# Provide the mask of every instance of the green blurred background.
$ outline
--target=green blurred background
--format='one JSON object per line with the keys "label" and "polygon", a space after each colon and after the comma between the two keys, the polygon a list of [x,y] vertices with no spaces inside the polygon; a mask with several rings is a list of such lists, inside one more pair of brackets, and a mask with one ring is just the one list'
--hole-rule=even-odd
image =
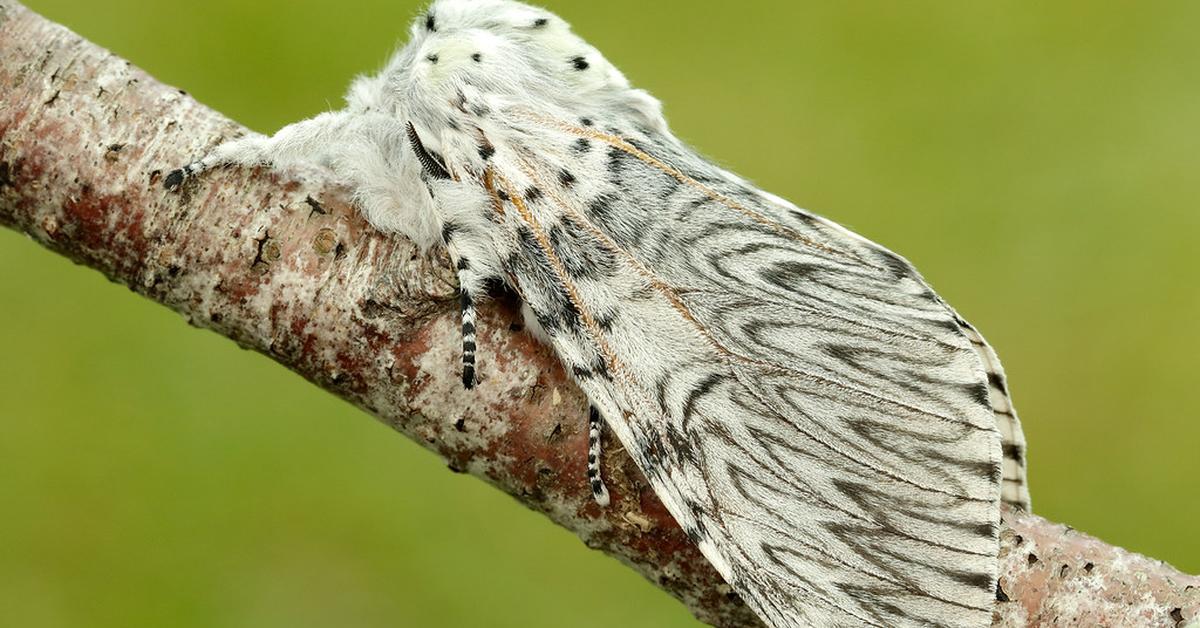
{"label": "green blurred background", "polygon": [[[635,81],[661,98],[677,133],[731,168],[912,258],[942,295],[985,331],[1004,359],[1029,438],[1032,487],[1037,513],[1200,573],[1196,375],[1200,346],[1197,238],[1200,233],[1200,61],[1200,2],[960,2],[734,3],[710,1],[580,0],[552,5]],[[688,612],[636,575],[473,478],[448,473],[438,459],[259,355],[184,324],[180,317],[5,230],[0,239],[0,608],[0,625],[33,627],[250,626],[690,626]],[[337,105],[351,75],[376,68],[402,36],[419,5],[408,1],[218,0],[199,2],[28,0],[29,5],[261,132]]]}

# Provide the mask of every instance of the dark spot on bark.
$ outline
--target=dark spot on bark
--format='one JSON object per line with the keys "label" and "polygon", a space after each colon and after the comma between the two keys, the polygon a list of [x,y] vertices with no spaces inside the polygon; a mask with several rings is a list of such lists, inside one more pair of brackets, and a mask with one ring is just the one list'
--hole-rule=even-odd
{"label": "dark spot on bark", "polygon": [[328,211],[316,200],[310,196],[306,196],[305,202],[310,208],[310,212],[309,216],[310,218],[314,215],[318,214],[323,215],[327,215]]}
{"label": "dark spot on bark", "polygon": [[1176,607],[1171,610],[1169,614],[1172,619],[1178,624],[1180,624],[1184,621],[1184,617],[1182,613],[1182,609],[1180,607]]}
{"label": "dark spot on bark", "polygon": [[460,417],[454,424],[454,428],[459,432],[465,432],[465,418]]}
{"label": "dark spot on bark", "polygon": [[264,232],[263,238],[255,240],[256,244],[256,253],[251,265],[251,268],[255,268],[261,264],[268,264],[263,254],[270,239],[269,232]]}
{"label": "dark spot on bark", "polygon": [[1063,564],[1059,570],[1059,574],[1060,578],[1066,578],[1069,571],[1069,565]]}
{"label": "dark spot on bark", "polygon": [[1027,562],[1029,566],[1032,566],[1039,562],[1039,558],[1034,554],[1030,553],[1027,558]]}
{"label": "dark spot on bark", "polygon": [[177,169],[170,172],[167,176],[164,182],[164,187],[169,191],[173,191],[179,188],[182,184],[184,177],[184,173],[182,169]]}
{"label": "dark spot on bark", "polygon": [[1001,584],[997,581],[996,592],[996,600],[1000,602],[1009,602],[1010,600],[1009,596],[1005,593],[1001,586]]}
{"label": "dark spot on bark", "polygon": [[1094,568],[1094,564],[1092,562],[1088,562],[1083,566],[1083,570],[1088,573],[1091,573]]}

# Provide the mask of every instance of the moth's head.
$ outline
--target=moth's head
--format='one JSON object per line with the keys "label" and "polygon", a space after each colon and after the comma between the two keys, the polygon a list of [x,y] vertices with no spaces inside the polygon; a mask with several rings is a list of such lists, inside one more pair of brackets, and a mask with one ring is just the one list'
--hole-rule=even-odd
{"label": "moth's head", "polygon": [[[512,114],[532,112],[543,118],[574,121],[583,116],[599,119],[619,117],[622,122],[663,131],[667,128],[658,101],[642,90],[632,89],[624,75],[593,47],[572,32],[569,23],[549,11],[510,0],[439,0],[413,21],[408,44],[395,54],[379,78],[380,101],[391,101],[418,130],[427,147],[453,161],[476,152],[480,133],[494,135],[520,134],[522,126]],[[475,162],[462,165],[474,170]]]}
{"label": "moth's head", "polygon": [[[554,121],[572,124],[583,118],[625,126],[666,131],[659,102],[644,91],[632,88],[622,73],[597,50],[572,32],[569,23],[549,11],[510,0],[438,0],[412,22],[409,41],[394,54],[381,74],[356,79],[347,98],[350,110],[387,114],[403,125],[411,124],[427,153],[452,175],[454,182],[480,183],[493,155],[514,165],[518,155],[539,152],[539,131]],[[407,159],[405,172],[428,171],[409,167],[419,160]]]}

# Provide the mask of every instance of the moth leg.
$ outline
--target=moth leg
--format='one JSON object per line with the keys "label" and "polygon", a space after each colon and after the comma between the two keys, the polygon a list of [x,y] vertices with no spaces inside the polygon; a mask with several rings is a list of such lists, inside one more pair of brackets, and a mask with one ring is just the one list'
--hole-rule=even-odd
{"label": "moth leg", "polygon": [[455,263],[460,286],[460,302],[462,345],[462,383],[465,389],[472,389],[478,381],[476,366],[477,336],[477,303],[480,297],[489,294],[489,289],[503,283],[501,279],[485,271],[481,273],[476,267],[483,264],[471,263],[476,257],[468,258],[457,238],[462,237],[465,232],[452,227],[443,229],[443,238],[451,258]]}
{"label": "moth leg", "polygon": [[168,190],[176,190],[186,180],[219,166],[228,165],[256,166],[267,165],[283,166],[294,163],[321,161],[329,156],[331,148],[337,144],[353,120],[346,111],[323,113],[312,118],[285,126],[272,136],[254,133],[222,143],[202,158],[170,172],[163,183]]}
{"label": "moth leg", "polygon": [[594,499],[600,506],[607,506],[610,501],[609,493],[601,475],[600,465],[601,445],[601,434],[603,427],[603,420],[597,408],[593,404],[589,409],[588,423],[589,427],[589,433],[588,442],[589,446],[587,475]]}
{"label": "moth leg", "polygon": [[465,283],[460,295],[462,330],[462,382],[465,389],[472,389],[476,382],[475,361],[476,341],[476,310],[471,291],[465,287]]}

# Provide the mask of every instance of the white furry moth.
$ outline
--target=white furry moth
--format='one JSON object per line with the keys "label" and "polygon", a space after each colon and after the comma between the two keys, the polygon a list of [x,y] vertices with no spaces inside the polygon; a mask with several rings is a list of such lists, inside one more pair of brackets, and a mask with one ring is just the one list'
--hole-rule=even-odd
{"label": "white furry moth", "polygon": [[475,302],[496,281],[519,293],[530,327],[550,343],[591,401],[589,480],[599,502],[608,502],[597,462],[601,423],[612,429],[678,522],[732,587],[770,626],[989,626],[996,585],[1000,502],[1028,508],[1022,435],[997,356],[978,333],[933,292],[906,260],[826,219],[811,214],[709,163],[672,135],[653,97],[629,86],[624,76],[550,12],[508,0],[439,0],[411,28],[411,40],[379,74],[354,81],[344,109],[291,125],[271,137],[253,135],[222,145],[210,155],[167,176],[169,189],[215,165],[323,163],[352,185],[362,211],[378,229],[405,234],[424,247],[444,244],[457,268],[462,294],[463,384],[475,385]]}

